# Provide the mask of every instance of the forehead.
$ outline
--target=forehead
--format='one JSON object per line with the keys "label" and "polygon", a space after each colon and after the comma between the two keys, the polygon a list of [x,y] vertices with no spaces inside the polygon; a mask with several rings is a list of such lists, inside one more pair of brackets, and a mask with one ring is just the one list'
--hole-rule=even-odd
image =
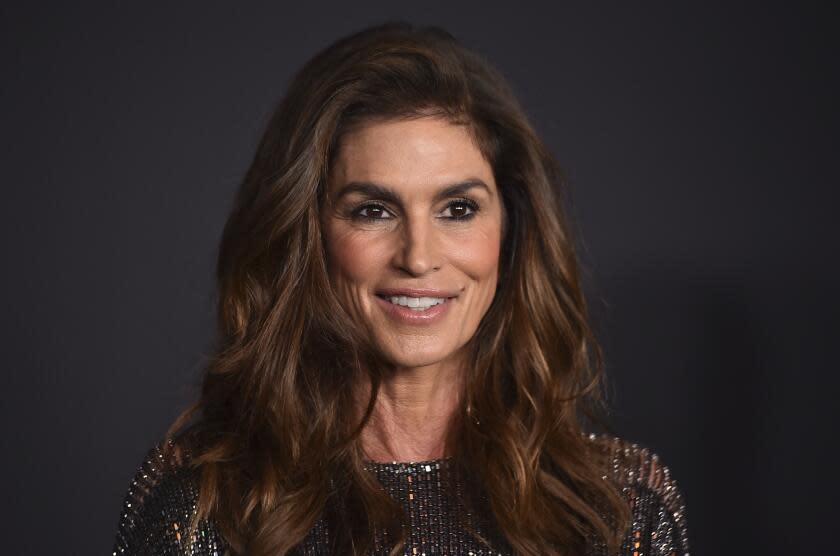
{"label": "forehead", "polygon": [[408,120],[391,120],[370,122],[354,129],[345,135],[341,142],[334,165],[330,173],[330,189],[351,181],[367,181],[387,184],[391,187],[415,190],[424,186],[437,186],[444,182],[453,183],[469,177],[481,179],[491,187],[495,187],[492,169],[478,148],[468,127],[454,124],[439,118],[428,117]]}

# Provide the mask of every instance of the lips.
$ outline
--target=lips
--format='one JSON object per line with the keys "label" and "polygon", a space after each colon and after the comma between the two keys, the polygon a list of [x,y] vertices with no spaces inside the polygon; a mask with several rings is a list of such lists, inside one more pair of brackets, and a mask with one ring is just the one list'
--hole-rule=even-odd
{"label": "lips", "polygon": [[385,299],[397,296],[416,297],[445,298],[453,298],[458,296],[459,290],[430,289],[422,288],[384,288],[386,289],[377,290],[376,295]]}
{"label": "lips", "polygon": [[[449,311],[450,307],[455,301],[456,296],[452,296],[450,292],[439,290],[391,289],[382,291],[391,295],[386,298],[377,293],[376,297],[376,303],[383,311],[387,317],[395,323],[401,325],[428,326],[441,321]],[[392,303],[390,297],[432,297],[443,298],[445,302],[432,305],[426,309],[418,310]]]}

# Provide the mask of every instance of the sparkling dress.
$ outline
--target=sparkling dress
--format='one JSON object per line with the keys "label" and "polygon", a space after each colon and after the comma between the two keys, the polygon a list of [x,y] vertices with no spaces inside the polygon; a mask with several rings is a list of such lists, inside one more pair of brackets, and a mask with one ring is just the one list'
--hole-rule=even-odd
{"label": "sparkling dress", "polygon": [[[387,463],[369,462],[365,468],[375,475],[386,491],[401,504],[408,519],[404,554],[412,556],[450,555],[507,556],[513,553],[501,534],[485,516],[460,508],[451,485],[458,489],[467,487],[457,478],[450,458],[407,463]],[[198,494],[196,472],[185,464],[187,456],[165,456],[159,445],[151,450],[134,477],[124,501],[113,551],[113,555],[163,555],[226,556],[227,544],[211,520],[203,520],[194,535],[183,533],[195,511]],[[590,441],[605,443],[613,456],[607,478],[612,480],[630,503],[632,520],[618,556],[687,556],[689,551],[683,498],[667,467],[661,464],[657,455],[644,448],[615,437],[590,434]],[[329,529],[322,518],[314,526],[298,548],[301,555],[309,556],[329,554]],[[458,512],[465,512],[468,525],[491,543],[492,551],[465,530]],[[374,555],[387,554],[388,540],[376,533]],[[593,543],[588,553],[593,556],[611,556],[601,544]]]}

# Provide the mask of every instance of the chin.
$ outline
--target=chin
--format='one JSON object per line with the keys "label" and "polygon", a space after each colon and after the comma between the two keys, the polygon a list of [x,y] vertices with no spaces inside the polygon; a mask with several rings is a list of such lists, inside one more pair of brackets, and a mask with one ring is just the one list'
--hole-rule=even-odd
{"label": "chin", "polygon": [[389,362],[398,367],[421,367],[439,363],[451,357],[454,354],[449,350],[443,350],[432,346],[425,348],[413,348],[408,347],[400,349],[387,349],[383,350],[383,354]]}

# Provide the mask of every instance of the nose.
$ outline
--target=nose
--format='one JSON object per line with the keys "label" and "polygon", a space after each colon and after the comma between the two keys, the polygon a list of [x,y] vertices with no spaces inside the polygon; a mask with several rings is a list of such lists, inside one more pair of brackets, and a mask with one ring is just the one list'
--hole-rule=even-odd
{"label": "nose", "polygon": [[394,264],[397,268],[413,276],[421,276],[429,272],[439,270],[441,263],[441,254],[438,248],[438,239],[434,225],[425,218],[420,217],[416,218],[409,217],[404,220],[399,232],[398,245],[395,251]]}

